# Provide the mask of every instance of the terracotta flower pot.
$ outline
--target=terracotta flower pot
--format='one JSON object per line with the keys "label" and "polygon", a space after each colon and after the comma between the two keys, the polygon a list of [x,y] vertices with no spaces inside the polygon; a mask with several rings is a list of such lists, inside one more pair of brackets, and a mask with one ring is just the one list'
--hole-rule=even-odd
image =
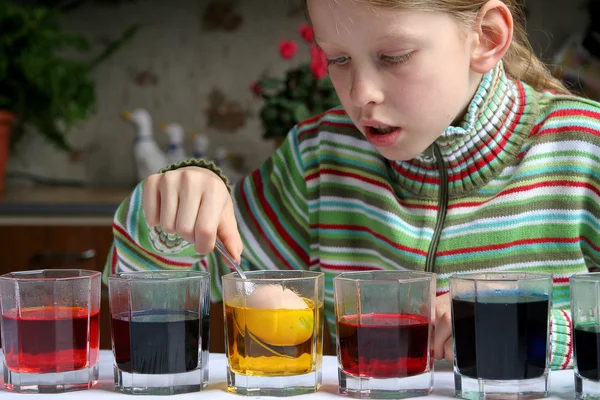
{"label": "terracotta flower pot", "polygon": [[13,113],[4,110],[0,110],[0,193],[4,193],[5,181],[5,175],[9,152],[10,137],[15,116]]}

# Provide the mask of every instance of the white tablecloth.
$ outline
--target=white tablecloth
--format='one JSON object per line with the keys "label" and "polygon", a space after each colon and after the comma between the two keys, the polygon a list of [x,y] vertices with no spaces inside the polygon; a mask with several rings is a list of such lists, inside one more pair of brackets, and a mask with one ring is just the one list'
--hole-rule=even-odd
{"label": "white tablecloth", "polygon": [[[95,388],[84,391],[79,391],[56,394],[22,394],[12,393],[0,388],[0,400],[51,399],[87,399],[137,398],[163,400],[167,397],[173,397],[177,399],[208,399],[212,400],[227,399],[235,399],[239,400],[245,397],[227,393],[226,388],[226,359],[224,354],[211,354],[209,362],[209,384],[207,388],[199,392],[170,396],[134,396],[113,392],[113,362],[112,351],[101,351],[100,360],[100,382]],[[322,369],[323,375],[323,384],[320,390],[316,393],[291,397],[293,399],[336,399],[346,398],[337,394],[337,367],[336,358],[332,356],[325,356]],[[454,389],[452,369],[451,364],[444,362],[436,363],[435,369],[433,393],[426,399],[443,399],[454,398]],[[553,371],[551,375],[551,392],[550,399],[574,399],[574,391],[573,370]],[[3,385],[2,373],[0,374],[0,381]],[[0,363],[0,372],[3,367]],[[247,397],[257,399],[260,397]]]}

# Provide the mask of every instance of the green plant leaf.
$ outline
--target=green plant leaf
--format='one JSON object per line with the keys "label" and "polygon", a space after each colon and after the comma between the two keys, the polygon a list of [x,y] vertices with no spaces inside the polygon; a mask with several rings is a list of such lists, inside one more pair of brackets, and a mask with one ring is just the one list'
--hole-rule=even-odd
{"label": "green plant leaf", "polygon": [[279,115],[282,124],[283,123],[285,125],[295,122],[293,114],[289,112],[281,112]]}
{"label": "green plant leaf", "polygon": [[294,100],[300,100],[304,101],[309,97],[310,93],[310,92],[307,88],[300,86],[297,87],[291,90],[291,95]]}
{"label": "green plant leaf", "polygon": [[299,102],[296,102],[291,99],[283,98],[279,98],[278,101],[279,106],[289,111],[293,111],[298,103]]}
{"label": "green plant leaf", "polygon": [[107,59],[121,48],[127,43],[131,41],[140,28],[140,24],[134,24],[125,30],[117,40],[107,45],[105,49],[94,59],[90,63],[88,68],[93,69]]}
{"label": "green plant leaf", "polygon": [[333,91],[335,90],[331,80],[328,76],[326,76],[318,80],[317,81],[317,88],[319,89],[323,89]]}
{"label": "green plant leaf", "polygon": [[261,118],[265,124],[265,125],[269,125],[277,120],[278,116],[277,106],[275,105],[271,105],[269,106],[265,106],[261,111]]}
{"label": "green plant leaf", "polygon": [[37,131],[60,149],[66,150],[70,149],[66,136],[68,129],[72,124],[87,118],[96,111],[95,85],[90,69],[104,61],[134,36],[138,26],[129,27],[118,40],[108,44],[100,54],[90,60],[86,60],[75,54],[72,58],[66,55],[76,53],[82,53],[89,50],[90,44],[86,37],[64,29],[58,22],[62,15],[58,10],[40,6],[22,5],[15,1],[0,1],[0,106],[17,114],[17,133],[13,135],[13,148],[28,127],[35,127]]}
{"label": "green plant leaf", "polygon": [[281,85],[282,81],[280,79],[269,77],[264,77],[260,79],[257,82],[261,88],[268,90],[278,89]]}
{"label": "green plant leaf", "polygon": [[1,82],[5,79],[6,79],[8,72],[8,68],[9,64],[7,58],[1,54],[4,54],[2,47],[0,47],[0,82]]}
{"label": "green plant leaf", "polygon": [[305,104],[301,103],[299,105],[298,103],[294,109],[294,118],[296,122],[300,122],[311,117],[311,114],[309,110]]}

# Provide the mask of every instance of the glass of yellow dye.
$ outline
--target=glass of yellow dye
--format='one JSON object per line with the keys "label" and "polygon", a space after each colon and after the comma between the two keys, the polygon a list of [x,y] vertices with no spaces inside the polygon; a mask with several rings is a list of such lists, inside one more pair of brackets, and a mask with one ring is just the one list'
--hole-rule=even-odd
{"label": "glass of yellow dye", "polygon": [[321,384],[321,374],[323,331],[323,299],[324,275],[318,272],[284,270],[246,271],[246,279],[242,279],[236,272],[223,276],[223,297],[225,321],[228,390],[236,394],[255,396],[289,396],[316,392]]}

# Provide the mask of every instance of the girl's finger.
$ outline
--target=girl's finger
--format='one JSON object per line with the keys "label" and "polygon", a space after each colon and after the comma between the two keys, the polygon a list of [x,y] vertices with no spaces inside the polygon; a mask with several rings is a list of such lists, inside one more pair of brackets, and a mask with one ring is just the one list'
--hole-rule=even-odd
{"label": "girl's finger", "polygon": [[225,246],[236,260],[239,263],[241,259],[241,255],[243,248],[243,244],[238,230],[237,223],[235,218],[233,204],[230,199],[225,205],[220,223],[217,232],[217,234]]}
{"label": "girl's finger", "polygon": [[194,229],[195,243],[196,250],[201,254],[206,254],[211,252],[214,248],[216,240],[217,230],[222,219],[224,204],[226,200],[223,195],[212,193],[211,195],[205,194],[202,198],[199,207]]}
{"label": "girl's finger", "polygon": [[143,184],[142,195],[143,207],[145,218],[149,226],[157,226],[160,222],[160,195],[158,185],[160,179],[160,175],[152,175],[146,179]]}
{"label": "girl's finger", "polygon": [[444,358],[445,348],[446,341],[450,338],[452,334],[451,329],[450,312],[446,312],[440,317],[436,318],[435,332],[434,341],[434,352],[435,358],[439,360]]}
{"label": "girl's finger", "polygon": [[202,198],[201,192],[193,189],[186,185],[182,187],[179,196],[179,207],[177,213],[176,226],[176,230],[178,234],[190,243],[195,243],[195,227]]}
{"label": "girl's finger", "polygon": [[179,196],[177,188],[177,182],[173,179],[169,179],[168,172],[162,176],[159,184],[160,196],[160,226],[165,233],[176,233],[176,224],[177,212],[179,204]]}
{"label": "girl's finger", "polygon": [[453,362],[453,342],[452,337],[451,337],[446,340],[446,342],[444,346],[444,357],[447,361],[452,362]]}

